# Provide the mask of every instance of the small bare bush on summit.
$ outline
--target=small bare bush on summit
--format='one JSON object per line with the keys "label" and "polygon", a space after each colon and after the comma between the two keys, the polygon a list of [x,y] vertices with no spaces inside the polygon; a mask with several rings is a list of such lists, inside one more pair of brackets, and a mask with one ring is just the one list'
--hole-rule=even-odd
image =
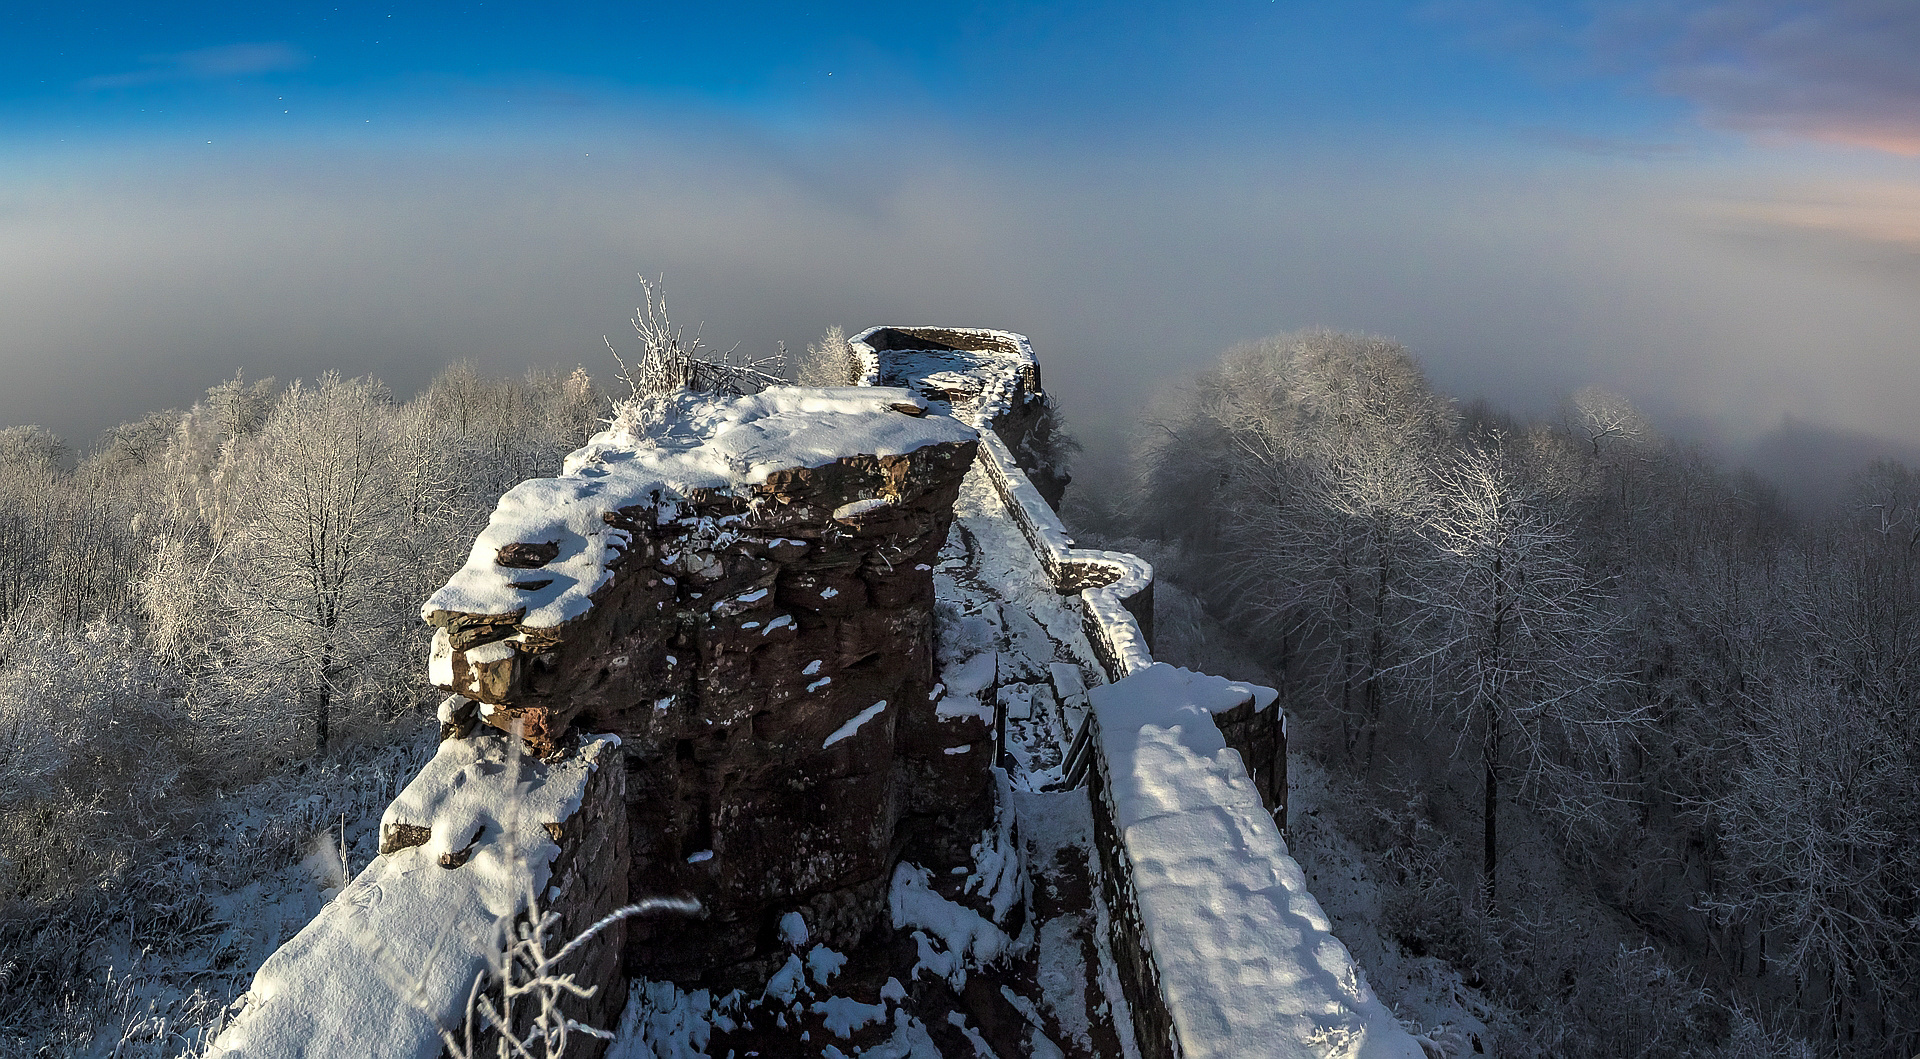
{"label": "small bare bush on summit", "polygon": [[770,358],[753,358],[737,355],[737,345],[717,353],[705,349],[700,326],[690,338],[670,320],[662,279],[649,280],[641,276],[643,300],[630,321],[641,343],[637,357],[630,364],[608,339],[606,345],[620,367],[616,378],[627,385],[629,394],[616,400],[612,426],[633,433],[662,412],[662,401],[685,390],[742,395],[785,383],[785,344]]}

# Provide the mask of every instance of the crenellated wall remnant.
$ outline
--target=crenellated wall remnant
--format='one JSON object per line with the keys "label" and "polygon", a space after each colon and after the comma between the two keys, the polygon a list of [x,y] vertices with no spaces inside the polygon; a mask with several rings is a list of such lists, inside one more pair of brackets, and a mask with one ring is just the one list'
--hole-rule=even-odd
{"label": "crenellated wall remnant", "polygon": [[619,736],[626,773],[633,893],[693,895],[708,909],[704,920],[636,920],[627,951],[630,972],[686,979],[771,951],[779,913],[804,906],[823,941],[852,946],[878,917],[890,871],[908,835],[982,826],[991,816],[991,786],[984,758],[943,752],[987,737],[978,719],[937,720],[933,706],[932,563],[947,534],[954,498],[976,451],[975,432],[903,389],[790,389],[749,397],[684,396],[664,421],[634,435],[604,434],[571,457],[562,478],[528,481],[505,496],[465,567],[423,609],[435,627],[434,680],[472,700],[485,723],[520,730],[543,753],[570,728]]}
{"label": "crenellated wall remnant", "polygon": [[997,436],[1050,507],[1057,507],[1071,478],[1062,458],[1057,410],[1042,386],[1038,362],[1026,337],[1012,332],[974,328],[881,326],[866,330],[848,341],[864,367],[863,385],[909,387],[926,399],[951,409],[956,418]]}

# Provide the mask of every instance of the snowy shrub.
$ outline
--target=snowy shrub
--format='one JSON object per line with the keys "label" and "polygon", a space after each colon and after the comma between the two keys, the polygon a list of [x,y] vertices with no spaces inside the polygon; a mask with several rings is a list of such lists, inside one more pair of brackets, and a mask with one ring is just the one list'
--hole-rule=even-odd
{"label": "snowy shrub", "polygon": [[836,325],[829,327],[819,342],[808,344],[798,362],[797,381],[802,386],[833,387],[854,385],[862,374],[859,359],[852,349],[843,328]]}
{"label": "snowy shrub", "polygon": [[96,882],[125,866],[118,839],[145,835],[163,826],[165,797],[172,791],[183,765],[179,744],[181,712],[174,697],[176,682],[143,648],[132,629],[100,622],[76,633],[25,628],[16,621],[0,629],[0,779],[0,901],[56,899],[86,881]]}

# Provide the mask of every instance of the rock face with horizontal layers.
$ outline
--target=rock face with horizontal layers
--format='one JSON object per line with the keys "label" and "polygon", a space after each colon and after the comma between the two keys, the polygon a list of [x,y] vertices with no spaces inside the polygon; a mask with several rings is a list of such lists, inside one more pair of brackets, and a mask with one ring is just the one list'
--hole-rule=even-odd
{"label": "rock face with horizontal layers", "polygon": [[991,741],[978,718],[937,719],[933,701],[932,566],[950,526],[953,502],[977,448],[974,431],[900,388],[780,389],[740,399],[686,394],[657,411],[649,426],[603,434],[571,457],[562,478],[528,481],[506,495],[466,566],[423,609],[437,629],[431,662],[434,681],[477,701],[484,722],[521,732],[534,752],[552,753],[570,728],[622,738],[631,849],[630,891],[636,896],[690,894],[707,906],[707,918],[634,920],[626,950],[631,971],[685,980],[777,950],[778,915],[802,907],[822,942],[852,946],[881,912],[888,873],[910,835],[975,834],[992,812],[988,754],[947,754],[949,748]]}

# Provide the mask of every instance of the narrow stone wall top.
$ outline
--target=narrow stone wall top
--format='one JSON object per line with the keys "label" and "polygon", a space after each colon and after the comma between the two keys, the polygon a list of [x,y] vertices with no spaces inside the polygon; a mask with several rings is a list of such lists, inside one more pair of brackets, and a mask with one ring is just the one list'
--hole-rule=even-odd
{"label": "narrow stone wall top", "polygon": [[1013,332],[974,328],[881,326],[864,331],[849,341],[853,349],[863,357],[866,384],[876,387],[910,387],[929,400],[948,403],[956,417],[981,430],[991,427],[1004,431],[1030,403],[1044,401],[1037,359],[1026,336]]}
{"label": "narrow stone wall top", "polygon": [[1150,956],[1178,1055],[1189,1058],[1341,1056],[1351,1059],[1424,1059],[1425,1053],[1373,991],[1313,895],[1241,760],[1215,725],[1214,716],[1250,703],[1257,711],[1273,707],[1273,690],[1156,663],[1117,682],[1090,689],[1098,750],[1097,783],[1104,810],[1124,851],[1143,947]]}

